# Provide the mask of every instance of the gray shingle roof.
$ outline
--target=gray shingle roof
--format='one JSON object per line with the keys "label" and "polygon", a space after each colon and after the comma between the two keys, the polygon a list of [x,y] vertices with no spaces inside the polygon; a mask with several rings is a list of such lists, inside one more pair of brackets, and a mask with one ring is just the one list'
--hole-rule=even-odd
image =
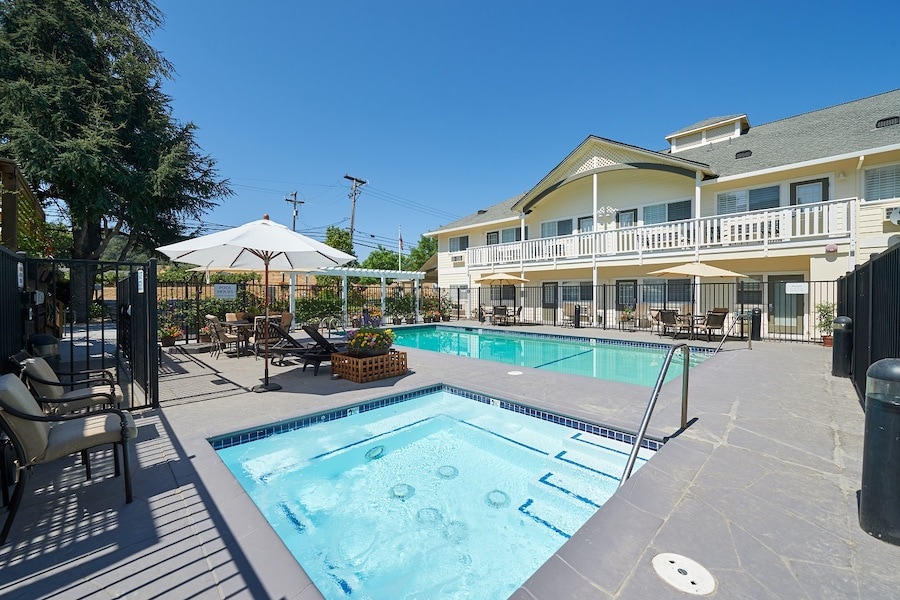
{"label": "gray shingle roof", "polygon": [[[676,156],[709,164],[719,177],[735,175],[872,149],[893,144],[900,144],[900,125],[876,129],[875,125],[878,120],[900,114],[900,89],[753,127],[744,135],[726,142],[721,142],[677,152]],[[753,153],[749,158],[736,159],[734,154],[748,150]]]}
{"label": "gray shingle roof", "polygon": [[516,213],[512,212],[512,206],[524,195],[521,194],[502,201],[487,208],[437,228],[429,233],[433,233],[448,229],[471,226],[503,219],[508,219],[517,217]]}

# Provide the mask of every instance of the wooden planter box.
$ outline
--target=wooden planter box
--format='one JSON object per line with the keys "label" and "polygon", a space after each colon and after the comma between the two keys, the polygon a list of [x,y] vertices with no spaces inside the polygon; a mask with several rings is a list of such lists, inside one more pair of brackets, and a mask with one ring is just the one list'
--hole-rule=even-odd
{"label": "wooden planter box", "polygon": [[346,354],[331,354],[331,368],[333,373],[345,379],[359,383],[363,383],[376,380],[403,375],[407,374],[407,353],[393,351],[383,355],[361,358],[353,357]]}

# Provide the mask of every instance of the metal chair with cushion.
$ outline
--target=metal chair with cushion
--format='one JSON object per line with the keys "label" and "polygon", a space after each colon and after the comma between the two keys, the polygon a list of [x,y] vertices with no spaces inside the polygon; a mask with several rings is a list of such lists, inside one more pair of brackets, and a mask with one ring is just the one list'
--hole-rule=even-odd
{"label": "metal chair with cushion", "polygon": [[[37,400],[48,414],[66,414],[82,410],[104,406],[113,408],[119,406],[123,399],[123,394],[115,382],[112,373],[102,370],[92,370],[81,374],[88,377],[69,383],[62,382],[58,375],[42,357],[29,357],[20,361],[22,379],[33,391]],[[77,376],[79,373],[64,373],[65,376]]]}
{"label": "metal chair with cushion", "polygon": [[241,336],[238,334],[229,333],[225,331],[223,326],[216,315],[207,314],[206,317],[209,327],[211,343],[210,354],[215,354],[216,359],[225,350],[229,344],[234,344],[238,353],[240,353],[240,348]]}
{"label": "metal chair with cushion", "polygon": [[117,448],[121,448],[126,498],[126,503],[131,503],[133,499],[131,478],[129,441],[137,437],[137,429],[130,413],[116,409],[103,409],[76,415],[45,415],[41,407],[22,381],[12,373],[0,376],[0,429],[11,441],[16,457],[16,468],[15,487],[9,507],[9,512],[0,537],[0,545],[5,543],[24,493],[24,487],[28,472],[35,465],[46,463],[76,453],[80,453],[86,469],[87,479],[91,477],[88,450],[112,443],[116,476],[120,474]]}
{"label": "metal chair with cushion", "polygon": [[711,341],[711,333],[717,330],[722,331],[724,336],[725,321],[727,317],[727,312],[716,312],[715,310],[707,313],[704,321],[695,325],[695,328],[698,335],[702,332],[705,332],[707,341]]}

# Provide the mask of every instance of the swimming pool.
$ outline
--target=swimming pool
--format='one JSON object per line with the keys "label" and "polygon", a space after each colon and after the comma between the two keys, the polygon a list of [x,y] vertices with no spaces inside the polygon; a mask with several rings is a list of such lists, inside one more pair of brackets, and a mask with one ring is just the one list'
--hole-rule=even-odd
{"label": "swimming pool", "polygon": [[[507,598],[542,564],[615,492],[632,440],[629,434],[454,388],[437,386],[250,432],[241,432],[210,441],[325,598]],[[662,442],[647,439],[636,466],[643,464]]]}
{"label": "swimming pool", "polygon": [[[636,343],[597,339],[512,332],[498,332],[487,329],[437,326],[396,328],[396,345],[521,366],[651,387],[655,384],[666,353],[670,346],[659,344]],[[683,360],[677,359],[672,362],[666,376],[666,382],[681,376],[683,368]],[[692,367],[706,360],[708,353],[691,349],[690,362]]]}

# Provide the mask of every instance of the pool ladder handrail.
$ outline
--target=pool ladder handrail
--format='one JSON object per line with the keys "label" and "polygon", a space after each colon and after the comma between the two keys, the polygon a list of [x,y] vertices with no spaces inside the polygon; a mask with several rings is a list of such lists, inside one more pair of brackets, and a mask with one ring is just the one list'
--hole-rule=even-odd
{"label": "pool ladder handrail", "polygon": [[684,363],[682,379],[681,429],[685,429],[687,424],[688,386],[689,381],[690,347],[684,342],[671,346],[667,353],[646,409],[620,481],[619,488],[623,485],[631,475],[635,463],[649,424],[650,419],[661,391],[667,371],[673,359],[676,350],[683,348]]}

